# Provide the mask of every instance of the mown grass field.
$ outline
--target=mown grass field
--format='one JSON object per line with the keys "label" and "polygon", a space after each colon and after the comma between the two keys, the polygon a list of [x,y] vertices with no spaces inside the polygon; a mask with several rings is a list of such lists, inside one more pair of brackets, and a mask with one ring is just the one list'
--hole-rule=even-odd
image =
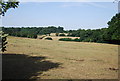
{"label": "mown grass field", "polygon": [[38,79],[117,79],[118,77],[118,45],[108,44],[97,43],[77,42],[54,41],[48,40],[32,39],[28,38],[14,37],[8,37],[8,41],[7,50],[3,55],[3,72],[4,78],[15,78],[19,79],[23,78]]}

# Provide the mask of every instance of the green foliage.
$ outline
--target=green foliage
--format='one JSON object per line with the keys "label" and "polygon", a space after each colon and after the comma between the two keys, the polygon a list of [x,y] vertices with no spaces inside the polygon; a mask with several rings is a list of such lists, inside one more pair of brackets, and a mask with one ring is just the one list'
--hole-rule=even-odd
{"label": "green foliage", "polygon": [[67,36],[80,37],[80,41],[85,42],[92,42],[105,43],[109,43],[120,44],[120,13],[118,14],[117,14],[114,16],[113,17],[108,23],[109,27],[108,25],[108,28],[96,29],[92,30],[90,29],[86,30],[82,29],[76,30],[70,30],[68,31],[69,35]]}
{"label": "green foliage", "polygon": [[[78,36],[80,37],[80,41],[85,42],[102,42],[103,41],[102,36],[104,35],[101,35],[105,32],[103,30],[107,29],[105,27],[104,29],[100,29],[92,30],[88,29],[88,30],[81,29],[77,30],[72,33],[72,36]],[[75,32],[76,32],[76,33],[75,34]],[[74,34],[75,35],[73,35],[73,34]]]}
{"label": "green foliage", "polygon": [[56,31],[56,33],[63,33],[64,32],[64,28],[59,26],[58,27]]}
{"label": "green foliage", "polygon": [[[73,39],[75,40],[68,38],[63,38],[58,40],[63,41],[70,41],[85,42],[90,42],[105,43],[113,43],[120,44],[120,13],[118,14],[117,14],[114,16],[113,17],[108,23],[108,28],[95,29],[93,30],[89,29],[85,30],[85,29],[72,30],[64,31],[62,26],[61,28],[60,26],[58,27],[51,26],[47,27],[43,28],[45,27],[37,27],[39,28],[35,27],[31,28],[30,27],[24,28],[25,27],[19,28],[3,28],[3,30],[6,34],[7,33],[12,36],[24,37],[33,38],[37,38],[37,35],[46,35],[52,33],[56,33],[56,35],[57,37],[59,33],[61,33],[65,32],[69,33],[68,36],[76,37],[80,37],[80,39]],[[65,36],[64,34],[60,34],[59,36]]]}
{"label": "green foliage", "polygon": [[80,42],[80,39],[76,38],[77,39],[65,38],[60,38],[59,41],[71,41]]}
{"label": "green foliage", "polygon": [[8,43],[7,40],[7,34],[3,33],[5,32],[0,31],[0,40],[1,46],[0,44],[0,49],[2,52],[6,51],[6,44]]}
{"label": "green foliage", "polygon": [[70,38],[60,38],[59,41],[72,41],[72,39]]}
{"label": "green foliage", "polygon": [[77,37],[81,36],[79,35],[79,31],[77,30],[69,30],[68,33],[70,33],[66,36]]}
{"label": "green foliage", "polygon": [[[19,2],[14,0],[15,1],[11,0],[5,1],[4,0],[0,0],[0,15],[4,16],[8,9],[13,8],[17,8],[19,4]],[[6,34],[2,31],[0,31],[0,40],[1,46],[0,44],[0,49],[2,52],[6,51],[6,44],[9,43],[5,40],[7,40],[7,35],[9,34]],[[17,34],[16,33],[16,35],[17,35]]]}
{"label": "green foliage", "polygon": [[46,37],[48,38],[45,38],[45,40],[54,40],[50,37]]}
{"label": "green foliage", "polygon": [[[57,27],[59,28],[55,27],[51,26],[52,27],[29,27],[23,28],[25,27],[20,28],[16,27],[16,28],[11,27],[7,28],[3,28],[3,30],[4,32],[9,34],[11,36],[24,37],[33,38],[37,38],[37,35],[46,35],[51,33],[55,33],[59,31],[60,32],[62,33],[64,31],[62,27]],[[61,29],[62,29],[62,30],[61,31]]]}
{"label": "green foliage", "polygon": [[80,42],[80,39],[76,38],[74,39],[73,40],[73,41]]}
{"label": "green foliage", "polygon": [[59,36],[67,36],[64,34],[59,34]]}
{"label": "green foliage", "polygon": [[106,34],[105,40],[120,40],[120,13],[118,14],[117,14],[114,16],[113,17],[108,23],[109,26],[107,31]]}
{"label": "green foliage", "polygon": [[0,6],[1,4],[0,11],[0,15],[3,15],[4,16],[8,9],[13,8],[17,8],[19,4],[19,2],[15,0],[7,0],[9,1],[0,0]]}

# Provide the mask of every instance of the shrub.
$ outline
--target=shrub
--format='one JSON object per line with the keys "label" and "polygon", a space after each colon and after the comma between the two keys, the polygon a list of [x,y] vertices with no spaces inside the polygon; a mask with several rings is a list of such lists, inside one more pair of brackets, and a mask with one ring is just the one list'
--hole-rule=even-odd
{"label": "shrub", "polygon": [[80,39],[77,38],[72,41],[80,42]]}
{"label": "shrub", "polygon": [[37,34],[34,34],[32,38],[36,38],[35,39],[37,38]]}
{"label": "shrub", "polygon": [[81,42],[81,40],[77,38],[73,39],[69,38],[62,38],[58,40],[61,41],[70,41]]}
{"label": "shrub", "polygon": [[67,36],[64,34],[59,34],[59,36]]}
{"label": "shrub", "polygon": [[60,38],[59,41],[74,41],[70,38]]}
{"label": "shrub", "polygon": [[50,37],[46,37],[48,38],[45,38],[45,40],[54,40]]}

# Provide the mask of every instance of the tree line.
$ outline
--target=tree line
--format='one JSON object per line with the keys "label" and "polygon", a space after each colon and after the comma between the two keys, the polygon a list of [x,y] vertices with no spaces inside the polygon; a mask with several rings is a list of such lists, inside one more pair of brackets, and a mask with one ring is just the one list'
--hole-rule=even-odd
{"label": "tree line", "polygon": [[23,28],[17,27],[6,27],[8,28],[4,27],[2,28],[4,32],[10,35],[11,36],[24,37],[33,38],[37,38],[37,35],[48,35],[46,34],[50,35],[50,33],[63,33],[64,31],[63,27],[57,26],[59,27],[50,26],[48,27],[21,27]]}
{"label": "tree line", "polygon": [[86,30],[84,29],[73,30],[65,31],[70,34],[67,36],[80,37],[79,41],[82,42],[80,41],[85,42],[90,42],[105,43],[109,43],[120,44],[120,13],[118,14],[117,14],[114,16],[112,18],[107,24],[108,24],[108,28],[94,29],[95,30],[88,29]]}
{"label": "tree line", "polygon": [[91,30],[91,29],[84,30],[86,29],[71,30],[65,31],[63,27],[58,26],[58,27],[51,26],[47,27],[21,27],[23,28],[18,27],[14,28],[16,27],[9,27],[7,28],[3,27],[3,31],[11,36],[24,37],[33,38],[37,38],[37,35],[45,35],[49,34],[50,36],[50,33],[68,33],[67,37],[68,36],[76,37],[80,37],[80,39],[74,39],[76,40],[68,39],[60,39],[60,41],[67,41],[71,40],[69,41],[85,42],[90,42],[105,43],[109,43],[120,44],[120,13],[118,14],[117,14],[114,16],[112,18],[107,24],[108,24],[108,27],[107,28],[95,29]]}

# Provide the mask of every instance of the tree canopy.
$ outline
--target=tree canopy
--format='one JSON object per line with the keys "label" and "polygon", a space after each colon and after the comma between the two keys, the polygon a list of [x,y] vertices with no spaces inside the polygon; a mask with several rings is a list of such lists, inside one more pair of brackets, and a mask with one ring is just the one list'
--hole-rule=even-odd
{"label": "tree canopy", "polygon": [[24,37],[33,38],[37,38],[37,35],[45,35],[49,34],[50,36],[50,33],[63,33],[64,31],[63,27],[57,26],[59,27],[50,26],[48,27],[23,27],[19,28],[21,27],[17,27],[13,28],[15,27],[2,28],[4,32],[12,36]]}
{"label": "tree canopy", "polygon": [[17,8],[19,4],[19,2],[15,0],[7,0],[9,1],[0,0],[0,15],[4,16],[8,9],[13,8]]}
{"label": "tree canopy", "polygon": [[67,36],[80,37],[80,41],[85,42],[100,42],[98,43],[103,42],[101,43],[105,42],[103,43],[109,43],[120,44],[120,13],[119,13],[114,16],[112,18],[109,22],[108,20],[108,28],[95,29],[93,30],[89,29],[85,30],[85,29],[72,30],[66,31],[70,34]]}

